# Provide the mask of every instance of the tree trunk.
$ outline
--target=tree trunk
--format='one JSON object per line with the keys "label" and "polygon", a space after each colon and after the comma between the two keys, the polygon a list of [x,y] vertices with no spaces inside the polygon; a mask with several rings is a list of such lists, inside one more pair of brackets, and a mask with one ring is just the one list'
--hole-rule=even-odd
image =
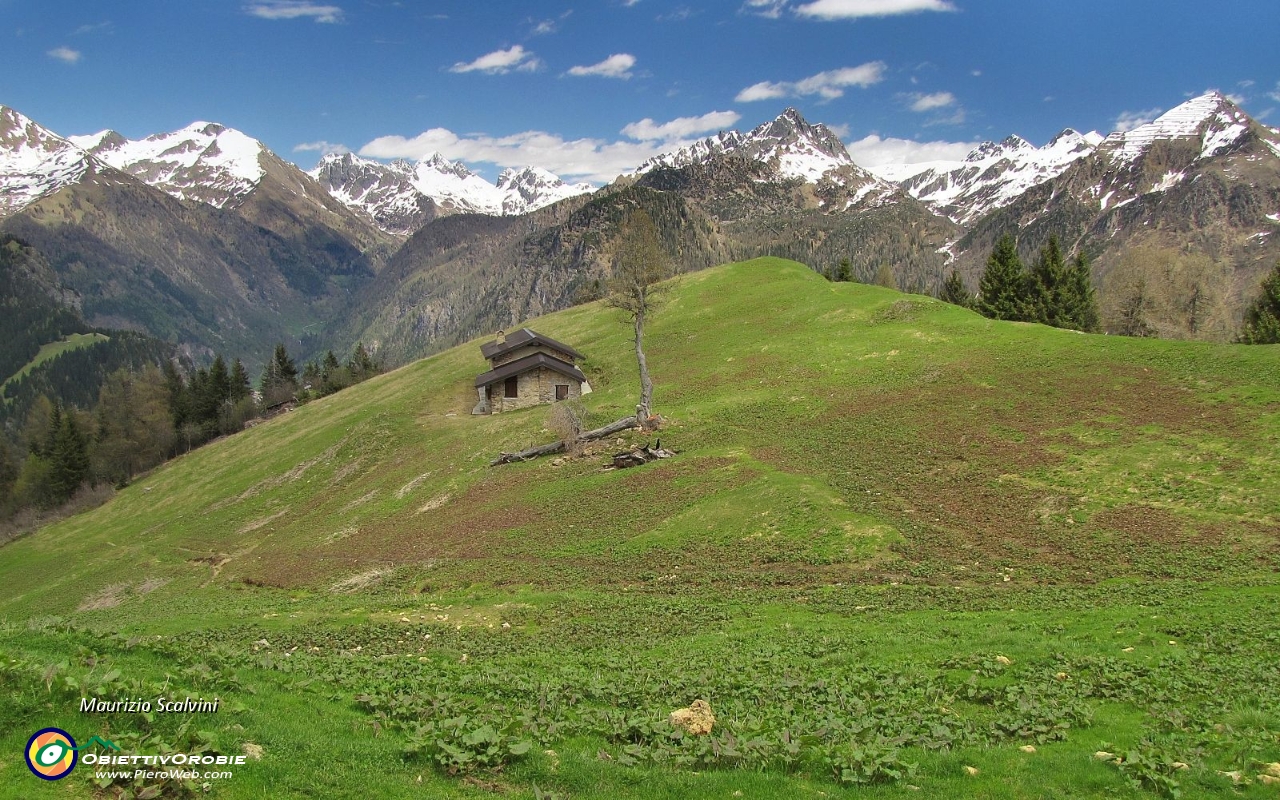
{"label": "tree trunk", "polygon": [[[527,460],[544,455],[560,452],[565,449],[565,441],[558,441],[534,447],[515,453],[504,453],[497,458],[490,462],[490,466],[513,463]],[[635,426],[637,422],[637,417],[626,417],[602,427],[583,433],[578,437],[578,441],[593,441]]]}
{"label": "tree trunk", "polygon": [[643,430],[651,430],[651,412],[653,385],[649,373],[643,346],[644,322],[644,312],[642,308],[635,316],[635,346],[640,378],[641,390],[640,401],[637,407],[637,418]]}

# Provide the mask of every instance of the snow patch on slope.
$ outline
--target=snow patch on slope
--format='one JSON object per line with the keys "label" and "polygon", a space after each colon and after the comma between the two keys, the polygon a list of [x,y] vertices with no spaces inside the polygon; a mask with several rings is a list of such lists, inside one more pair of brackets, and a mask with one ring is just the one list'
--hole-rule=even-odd
{"label": "snow patch on slope", "polygon": [[478,213],[492,215],[516,215],[526,213],[562,200],[596,190],[589,183],[568,184],[550,172],[534,167],[503,170],[495,186],[462,164],[448,160],[438,153],[420,161],[397,160],[387,164],[349,154],[336,154],[324,157],[310,174],[339,201],[368,215],[384,231],[404,235],[411,234],[437,213]]}
{"label": "snow patch on slope", "polygon": [[958,223],[965,224],[1012,202],[1032,187],[1056,177],[1078,160],[1092,153],[1104,138],[1095,132],[1083,134],[1068,128],[1043,147],[1037,148],[1021,137],[1013,135],[1000,142],[987,142],[970,152],[962,162],[932,162],[920,170],[907,169],[913,165],[875,168],[872,172],[890,179],[897,178],[900,185],[916,198]]}

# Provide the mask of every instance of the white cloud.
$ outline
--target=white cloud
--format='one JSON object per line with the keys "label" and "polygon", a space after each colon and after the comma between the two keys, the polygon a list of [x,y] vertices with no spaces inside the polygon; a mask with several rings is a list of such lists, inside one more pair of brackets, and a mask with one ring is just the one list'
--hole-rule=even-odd
{"label": "white cloud", "polygon": [[694,117],[682,117],[660,124],[649,118],[628,124],[620,132],[633,139],[647,142],[652,141],[666,142],[724,130],[736,123],[741,117],[738,113],[731,111],[717,111]]}
{"label": "white cloud", "polygon": [[781,17],[782,13],[787,7],[789,0],[747,0],[741,10],[743,13],[747,13],[771,19],[777,19]]}
{"label": "white cloud", "polygon": [[447,129],[435,128],[411,138],[396,136],[379,137],[360,149],[359,154],[366,157],[423,159],[438,151],[447,158],[467,162],[491,163],[503,167],[521,167],[533,164],[563,176],[603,183],[610,181],[663,151],[671,143],[608,141],[597,139],[567,140],[557,134],[540,131],[528,131],[500,137],[477,134],[459,135]]}
{"label": "white cloud", "polygon": [[956,102],[954,95],[949,92],[937,92],[929,94],[914,93],[908,96],[912,101],[910,107],[913,112],[921,113],[951,106]]}
{"label": "white cloud", "polygon": [[557,32],[558,26],[555,20],[548,19],[538,22],[530,31],[531,35],[547,35]]}
{"label": "white cloud", "polygon": [[687,20],[693,16],[695,12],[690,8],[686,6],[681,6],[666,14],[659,15],[654,19],[659,22],[679,22]]}
{"label": "white cloud", "polygon": [[477,71],[492,75],[505,74],[514,69],[521,71],[535,71],[542,67],[542,62],[530,51],[525,50],[522,45],[516,45],[506,50],[499,50],[483,55],[471,62],[459,62],[450,68],[450,72],[464,73]]}
{"label": "white cloud", "polygon": [[309,0],[264,0],[244,6],[247,14],[270,20],[310,18],[319,23],[338,23],[342,21],[343,11],[339,6],[318,4]]}
{"label": "white cloud", "polygon": [[955,6],[947,0],[814,0],[795,9],[796,13],[803,16],[825,20],[850,19],[865,17],[881,17],[930,11],[947,12],[956,10]]}
{"label": "white cloud", "polygon": [[876,61],[861,65],[823,72],[796,82],[760,82],[744,89],[734,98],[738,102],[749,102],[790,97],[818,95],[825,99],[834,99],[842,96],[846,88],[854,86],[864,88],[880,82],[887,67],[884,62]]}
{"label": "white cloud", "polygon": [[734,123],[739,118],[735,112],[718,111],[694,117],[680,118],[662,123],[647,119],[629,124],[621,130],[624,135],[637,141],[588,138],[568,140],[558,134],[542,131],[526,131],[506,136],[492,136],[485,134],[459,134],[444,128],[433,128],[413,137],[385,136],[373,140],[358,150],[361,156],[383,159],[397,158],[422,159],[435,153],[466,163],[488,163],[503,167],[538,166],[564,177],[604,184],[634,169],[648,159],[692,144],[695,137]]}
{"label": "white cloud", "polygon": [[1273,100],[1280,102],[1280,82],[1278,82],[1275,89],[1266,95]]}
{"label": "white cloud", "polygon": [[72,65],[77,63],[81,60],[82,56],[81,52],[65,46],[61,46],[47,51],[47,55],[51,57]]}
{"label": "white cloud", "polygon": [[1165,112],[1163,108],[1153,108],[1148,110],[1138,111],[1124,111],[1118,116],[1113,124],[1114,132],[1127,132],[1152,121]]}
{"label": "white cloud", "polygon": [[847,149],[856,164],[873,171],[878,167],[889,165],[916,164],[939,161],[961,161],[980,143],[974,142],[952,142],[942,141],[924,142],[895,138],[883,138],[872,133],[858,141],[846,144]]}
{"label": "white cloud", "polygon": [[625,80],[631,78],[633,74],[630,70],[635,66],[636,60],[635,56],[625,53],[611,55],[604,60],[596,64],[588,66],[575,66],[569,69],[567,74],[578,77],[593,76],[621,79]]}
{"label": "white cloud", "polygon": [[293,152],[319,152],[322,156],[334,154],[343,154],[351,152],[349,148],[342,144],[332,143],[323,140],[314,142],[298,144],[293,148]]}
{"label": "white cloud", "polygon": [[101,31],[110,32],[114,24],[110,21],[105,21],[100,23],[81,25],[72,32],[73,36],[85,35]]}

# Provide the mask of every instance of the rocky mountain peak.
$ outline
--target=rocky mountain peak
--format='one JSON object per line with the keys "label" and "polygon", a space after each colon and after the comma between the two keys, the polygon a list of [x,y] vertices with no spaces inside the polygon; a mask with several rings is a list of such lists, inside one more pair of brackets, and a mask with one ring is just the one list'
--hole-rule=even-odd
{"label": "rocky mountain peak", "polygon": [[17,213],[32,203],[84,178],[93,168],[92,157],[72,142],[45,128],[14,109],[0,105],[0,218]]}
{"label": "rocky mountain peak", "polygon": [[569,197],[592,191],[595,187],[585,184],[569,185],[552,173],[538,167],[510,168],[502,172],[495,186],[462,164],[435,153],[417,163],[399,159],[386,163],[347,154],[341,157],[326,156],[310,174],[340,202],[367,215],[384,231],[400,235],[411,234],[439,214],[476,213],[495,215],[522,214]]}
{"label": "rocky mountain peak", "polygon": [[255,188],[265,175],[262,158],[269,151],[262,143],[237,130],[217,123],[198,121],[176,131],[157,134],[138,140],[130,140],[113,131],[77,138],[77,143],[89,149],[98,159],[175,197],[192,200],[221,208],[238,204]]}
{"label": "rocky mountain peak", "polygon": [[1254,123],[1237,105],[1220,92],[1211,91],[1182,103],[1149,122],[1129,130],[1112,133],[1103,143],[1102,148],[1116,162],[1133,162],[1144,156],[1154,141],[1193,138],[1201,140],[1201,157],[1205,158],[1220,154],[1239,142]]}
{"label": "rocky mountain peak", "polygon": [[745,149],[778,154],[787,151],[819,155],[840,163],[852,163],[844,144],[832,130],[823,124],[810,124],[796,108],[789,108],[776,118],[759,126],[746,135],[743,145]]}
{"label": "rocky mountain peak", "polygon": [[462,179],[475,176],[469,169],[460,162],[451,161],[438,152],[418,162],[419,166],[431,169],[441,173],[455,176]]}
{"label": "rocky mountain peak", "polygon": [[816,183],[829,171],[847,168],[858,170],[839,137],[826,125],[809,123],[796,108],[788,108],[776,118],[758,126],[745,135],[735,131],[722,132],[675,151],[651,158],[639,167],[634,174],[642,174],[659,167],[677,168],[705,162],[720,155],[735,155],[767,164],[784,179],[801,179],[809,183]]}
{"label": "rocky mountain peak", "polygon": [[50,131],[14,109],[0,105],[0,146],[7,150],[26,149],[52,152],[63,148],[68,144],[67,140]]}

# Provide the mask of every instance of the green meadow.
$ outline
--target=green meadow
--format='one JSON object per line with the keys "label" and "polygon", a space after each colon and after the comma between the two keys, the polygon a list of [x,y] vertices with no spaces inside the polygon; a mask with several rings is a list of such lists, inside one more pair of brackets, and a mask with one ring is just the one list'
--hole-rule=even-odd
{"label": "green meadow", "polygon": [[102,341],[107,341],[109,337],[100,333],[75,333],[69,334],[59,341],[44,344],[35,356],[15,374],[6,378],[4,382],[0,384],[0,390],[10,382],[19,380],[41,364],[71,350],[87,347]]}
{"label": "green meadow", "polygon": [[[1036,798],[1277,797],[1280,769],[1280,348],[1108,337],[990,320],[954,306],[873,286],[829,282],[796,262],[762,258],[676,278],[646,335],[662,444],[678,456],[629,470],[605,469],[612,453],[647,440],[635,431],[589,446],[583,455],[489,468],[491,458],[552,439],[548,407],[474,418],[472,378],[487,368],[476,341],[404,367],[195,451],[136,481],[105,505],[0,547],[0,797],[509,797],[513,798],[842,797]],[[84,763],[56,783],[35,779],[21,756],[28,737],[49,725],[114,742],[129,754],[249,755],[227,778],[100,778]],[[615,312],[591,303],[526,323],[586,353],[588,428],[632,414],[638,389],[630,329]],[[219,698],[218,713],[79,713],[81,697],[150,699]],[[693,736],[670,724],[668,714],[701,698],[717,717],[711,735]]]}

